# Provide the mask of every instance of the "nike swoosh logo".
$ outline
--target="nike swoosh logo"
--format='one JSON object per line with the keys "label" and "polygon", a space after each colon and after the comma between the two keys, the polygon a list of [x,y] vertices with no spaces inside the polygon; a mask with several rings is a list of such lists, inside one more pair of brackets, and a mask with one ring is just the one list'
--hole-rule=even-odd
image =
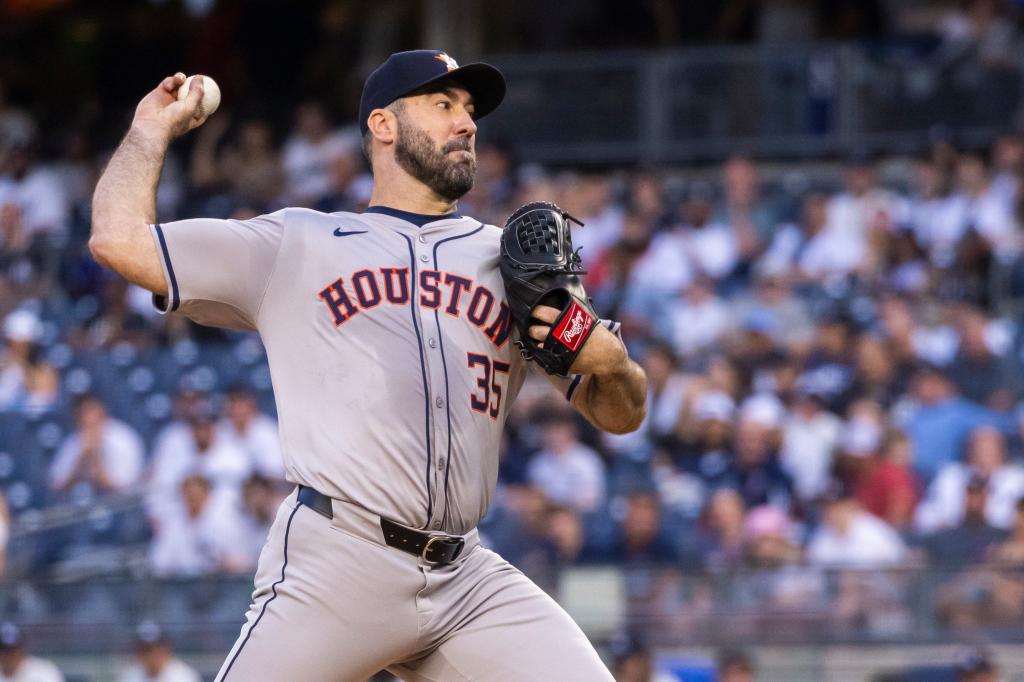
{"label": "nike swoosh logo", "polygon": [[340,237],[345,236],[356,234],[362,234],[368,231],[344,231],[340,228],[336,228],[333,232],[334,236]]}

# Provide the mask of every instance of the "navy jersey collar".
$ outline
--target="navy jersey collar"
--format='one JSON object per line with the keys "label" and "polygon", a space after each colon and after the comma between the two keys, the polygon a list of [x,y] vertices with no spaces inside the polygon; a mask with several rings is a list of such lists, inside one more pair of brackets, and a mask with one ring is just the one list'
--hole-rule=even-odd
{"label": "navy jersey collar", "polygon": [[369,206],[364,213],[376,213],[388,215],[411,223],[418,227],[422,227],[429,223],[442,220],[458,218],[462,217],[458,211],[442,215],[433,215],[423,214],[405,211],[384,206]]}

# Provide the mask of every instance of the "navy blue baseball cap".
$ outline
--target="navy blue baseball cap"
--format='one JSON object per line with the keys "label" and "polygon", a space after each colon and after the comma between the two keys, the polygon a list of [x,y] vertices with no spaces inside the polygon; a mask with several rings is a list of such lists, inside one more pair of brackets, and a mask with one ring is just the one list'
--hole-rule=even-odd
{"label": "navy blue baseball cap", "polygon": [[5,650],[9,649],[20,648],[24,643],[24,637],[21,628],[12,622],[6,621],[0,624],[0,648]]}
{"label": "navy blue baseball cap", "polygon": [[473,119],[479,119],[496,109],[503,99],[506,91],[506,83],[503,75],[496,67],[483,63],[474,63],[461,66],[443,51],[433,50],[414,50],[392,54],[387,60],[371,73],[365,82],[361,97],[359,114],[361,131],[364,135],[368,130],[367,120],[372,110],[385,107],[400,98],[441,79],[452,79],[464,87],[473,97],[475,111]]}

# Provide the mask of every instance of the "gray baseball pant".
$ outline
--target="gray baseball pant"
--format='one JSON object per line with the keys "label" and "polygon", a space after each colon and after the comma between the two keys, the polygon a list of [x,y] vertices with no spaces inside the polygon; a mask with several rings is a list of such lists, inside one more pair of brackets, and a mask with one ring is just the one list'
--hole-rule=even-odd
{"label": "gray baseball pant", "polygon": [[334,500],[332,520],[297,502],[294,492],[282,503],[258,562],[253,599],[239,637],[216,678],[216,682],[361,682],[383,668],[409,682],[521,682],[526,681],[599,682],[613,679],[582,631],[561,607],[530,580],[495,553],[480,546],[477,530],[467,535],[463,553],[450,565],[431,567],[421,559],[384,544],[378,517],[357,505]]}

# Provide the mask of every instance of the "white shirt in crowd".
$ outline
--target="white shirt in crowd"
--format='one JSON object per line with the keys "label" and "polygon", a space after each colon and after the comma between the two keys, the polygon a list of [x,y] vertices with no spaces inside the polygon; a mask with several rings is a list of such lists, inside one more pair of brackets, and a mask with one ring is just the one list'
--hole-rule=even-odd
{"label": "white shirt in crowd", "polygon": [[244,432],[239,432],[230,420],[222,419],[217,426],[217,438],[236,447],[246,453],[254,471],[271,479],[285,479],[285,471],[280,446],[279,434],[276,420],[264,414],[258,414],[252,418]]}
{"label": "white shirt in crowd", "polygon": [[967,220],[992,246],[997,256],[1008,256],[1014,254],[1018,249],[1017,225],[1012,212],[1012,206],[1004,202],[999,194],[990,188],[978,197],[968,201]]}
{"label": "white shirt in crowd", "polygon": [[179,659],[175,658],[170,660],[160,673],[156,676],[149,676],[141,665],[135,664],[128,669],[118,678],[118,682],[202,682],[202,678],[196,670]]}
{"label": "white shirt in crowd", "polygon": [[697,273],[717,280],[731,273],[737,263],[739,255],[737,242],[730,226],[723,223],[713,223],[700,228],[680,227],[661,233],[654,238],[648,250],[633,269],[635,282],[659,291],[677,292],[687,287]]}
{"label": "white shirt in crowd", "polygon": [[975,198],[960,194],[912,201],[908,212],[910,225],[916,239],[928,252],[930,260],[937,265],[947,266],[952,263],[958,243],[972,227],[993,246],[999,255],[1015,253],[1019,245],[1016,236],[1016,223],[1012,211],[1012,203],[1008,202],[1005,191],[991,186],[987,191]]}
{"label": "white shirt in crowd", "polygon": [[20,180],[0,180],[0,204],[12,203],[20,207],[23,229],[29,237],[39,233],[60,233],[67,230],[70,216],[68,201],[59,175],[50,168],[38,166],[28,172],[26,176]]}
{"label": "white shirt in crowd", "polygon": [[709,347],[716,343],[731,325],[731,315],[728,307],[721,298],[711,295],[698,302],[683,296],[673,302],[667,312],[668,337],[676,352],[684,356]]}
{"label": "white shirt in crowd", "polygon": [[915,327],[911,333],[911,344],[916,356],[936,365],[946,366],[952,362],[957,352],[959,345],[959,333],[952,327],[941,323],[929,326],[920,325]]}
{"label": "white shirt in crowd", "polygon": [[[971,470],[965,463],[955,462],[946,465],[940,469],[915,513],[914,523],[917,530],[923,533],[930,533],[959,525],[964,517],[967,485],[971,476]],[[1006,464],[992,474],[988,482],[988,497],[985,510],[986,521],[993,527],[1005,529],[1010,528],[1016,515],[1015,508],[1017,501],[1024,496],[1024,467],[1014,464]]]}
{"label": "white shirt in crowd", "polygon": [[737,263],[739,255],[738,245],[734,233],[729,225],[722,223],[713,223],[700,228],[689,228],[684,232],[687,250],[694,265],[703,274],[714,279],[719,279],[731,273]]}
{"label": "white shirt in crowd", "polygon": [[191,474],[198,473],[211,481],[215,497],[222,497],[227,504],[237,504],[243,483],[252,473],[252,464],[244,451],[234,443],[226,441],[216,433],[210,446],[205,452],[199,452],[190,428],[186,423],[174,422],[166,427],[158,436],[155,444],[150,479],[149,501],[151,515],[159,517],[162,509],[173,504],[180,495],[179,487],[182,481]]}
{"label": "white shirt in crowd", "polygon": [[797,272],[810,278],[821,278],[836,274],[844,274],[855,270],[863,260],[866,250],[865,240],[859,240],[840,230],[827,227],[808,239],[799,225],[790,224],[780,228],[777,232],[761,261],[764,267],[776,272]]}
{"label": "white shirt in crowd", "polygon": [[671,293],[680,292],[688,286],[694,277],[694,270],[687,252],[685,236],[678,229],[660,233],[654,237],[649,247],[633,268],[632,283],[640,288]]}
{"label": "white shirt in crowd", "polygon": [[593,511],[605,497],[605,476],[603,462],[594,450],[578,442],[566,452],[557,454],[546,450],[540,451],[529,464],[528,477],[532,485],[541,489],[552,502],[570,507],[579,512]]}
{"label": "white shirt in crowd", "polygon": [[956,246],[968,228],[967,215],[967,202],[962,196],[951,195],[949,196],[912,200],[909,209],[909,222],[915,239],[927,252],[932,263],[941,266],[949,266],[954,258]]}
{"label": "white shirt in crowd", "polygon": [[221,498],[211,495],[197,517],[190,518],[181,503],[164,508],[154,530],[154,538],[150,548],[150,562],[154,574],[162,576],[192,576],[212,573],[226,568],[236,572],[249,567],[252,563],[247,551],[247,544],[239,516],[235,507]]}
{"label": "white shirt in crowd", "polygon": [[898,196],[884,189],[874,188],[859,196],[844,191],[831,197],[828,202],[827,225],[826,231],[833,232],[853,244],[858,244],[862,251],[865,247],[871,230],[876,224],[880,216],[886,216],[891,220],[897,216],[899,208],[899,200]]}
{"label": "white shirt in crowd", "polygon": [[808,545],[807,556],[809,563],[826,568],[868,568],[889,566],[902,561],[906,553],[906,546],[895,530],[888,524],[867,512],[858,510],[851,521],[846,533],[841,534],[824,522],[813,535]]}
{"label": "white shirt in crowd", "polygon": [[866,252],[866,242],[858,240],[838,230],[827,228],[810,238],[799,257],[796,264],[800,272],[808,277],[817,278],[852,272],[863,263]]}
{"label": "white shirt in crowd", "polygon": [[[106,475],[118,490],[123,490],[140,481],[144,464],[144,445],[141,439],[133,429],[122,421],[108,417],[104,424],[101,438],[102,458]],[[57,453],[49,471],[50,486],[56,489],[64,487],[77,469],[83,453],[82,435],[78,432],[74,432],[66,438]]]}
{"label": "white shirt in crowd", "polygon": [[785,471],[792,477],[797,494],[802,500],[811,500],[823,493],[829,482],[834,450],[838,443],[842,429],[842,420],[832,413],[822,410],[807,418],[794,411],[785,423],[780,456],[780,463]]}
{"label": "white shirt in crowd", "polygon": [[30,656],[23,661],[16,674],[9,677],[0,672],[0,682],[64,682],[64,677],[55,664],[47,660]]}

